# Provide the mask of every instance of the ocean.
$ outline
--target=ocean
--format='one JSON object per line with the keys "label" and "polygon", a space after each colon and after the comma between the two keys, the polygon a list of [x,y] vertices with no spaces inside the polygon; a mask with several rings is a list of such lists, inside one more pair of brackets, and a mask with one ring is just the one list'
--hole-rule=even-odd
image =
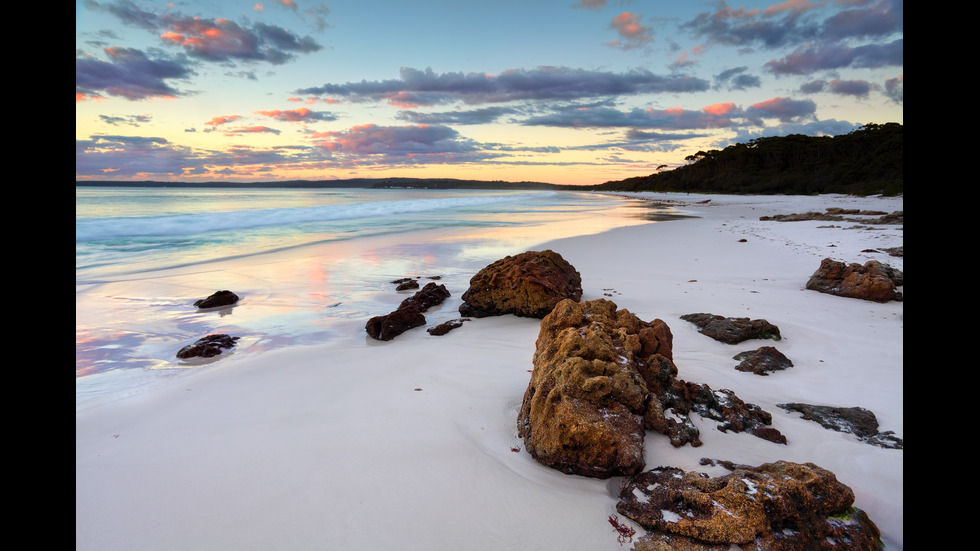
{"label": "ocean", "polygon": [[[406,292],[394,292],[393,280],[408,277],[445,284],[454,296],[434,315],[444,320],[459,317],[455,309],[470,277],[486,264],[557,238],[595,233],[620,226],[648,223],[649,207],[642,201],[585,192],[539,191],[384,189],[259,189],[76,187],[76,408],[89,407],[146,390],[197,369],[205,369],[227,355],[206,361],[180,361],[175,351],[210,333],[223,333],[241,337],[231,355],[352,338],[366,338],[364,323],[372,316],[386,314],[405,298]],[[242,297],[235,307],[201,312],[192,303],[224,288]]]}

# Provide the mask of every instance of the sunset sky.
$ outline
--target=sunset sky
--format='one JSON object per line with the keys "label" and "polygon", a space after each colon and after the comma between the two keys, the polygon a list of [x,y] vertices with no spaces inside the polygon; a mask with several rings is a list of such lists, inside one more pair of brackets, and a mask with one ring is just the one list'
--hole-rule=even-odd
{"label": "sunset sky", "polygon": [[76,180],[268,181],[301,179],[318,180],[401,176],[591,184],[643,175],[684,164],[686,156],[763,136],[844,134],[868,123],[903,122],[903,0],[788,0],[784,2],[673,0],[326,0],[194,1],[76,0]]}

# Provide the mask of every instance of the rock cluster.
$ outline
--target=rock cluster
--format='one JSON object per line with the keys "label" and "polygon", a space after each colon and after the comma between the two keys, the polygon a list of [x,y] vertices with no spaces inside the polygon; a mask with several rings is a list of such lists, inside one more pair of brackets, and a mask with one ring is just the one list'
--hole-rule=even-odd
{"label": "rock cluster", "polygon": [[385,341],[389,340],[412,328],[425,325],[426,321],[423,313],[431,307],[442,303],[451,294],[444,285],[430,282],[413,295],[402,301],[398,308],[388,314],[374,317],[368,320],[365,326],[367,333],[375,339]]}
{"label": "rock cluster", "polygon": [[232,337],[226,334],[213,334],[204,337],[192,344],[182,348],[177,352],[176,356],[181,359],[187,359],[197,357],[210,358],[221,354],[223,349],[229,349],[235,346],[235,342],[241,337]]}
{"label": "rock cluster", "polygon": [[511,314],[523,317],[542,318],[550,312],[558,302],[565,299],[580,300],[582,293],[580,273],[556,252],[549,250],[539,251],[529,251],[495,261],[481,270],[471,278],[469,288],[462,295],[463,304],[458,309],[463,316],[480,318],[490,316]]}
{"label": "rock cluster", "polygon": [[712,478],[705,474],[668,467],[661,467],[629,477],[623,483],[617,508],[620,513],[634,520],[651,532],[639,540],[634,550],[679,549],[727,551],[732,544],[740,545],[743,551],[821,549],[876,550],[882,549],[879,530],[863,511],[853,507],[854,492],[837,480],[834,474],[814,464],[778,461],[755,467],[736,465],[728,475]]}
{"label": "rock cluster", "polygon": [[857,263],[845,263],[825,258],[806,284],[806,288],[824,293],[884,303],[892,300],[903,301],[903,293],[897,290],[904,282],[903,273],[886,264],[873,260],[867,262],[863,266]]}
{"label": "rock cluster", "polygon": [[201,309],[218,307],[231,305],[237,303],[239,300],[239,296],[228,290],[221,290],[214,293],[206,298],[195,301],[194,305]]}
{"label": "rock cluster", "polygon": [[708,313],[693,313],[680,316],[684,320],[693,323],[699,328],[699,332],[716,340],[729,344],[736,344],[745,340],[754,339],[772,339],[777,341],[781,339],[778,327],[763,319],[752,320],[748,318],[725,317]]}
{"label": "rock cluster", "polygon": [[714,391],[710,387],[677,379],[677,369],[672,360],[672,335],[666,323],[658,319],[647,323],[605,298],[580,303],[567,299],[557,304],[552,312],[543,318],[533,358],[534,369],[518,416],[518,433],[524,440],[527,451],[539,462],[565,472],[599,478],[637,473],[644,467],[643,444],[645,430],[654,430],[668,436],[674,446],[701,444],[699,432],[688,416],[692,411],[721,422],[720,430],[744,431],[774,442],[785,443],[785,437],[770,426],[772,416],[756,406],[743,402],[729,390]]}

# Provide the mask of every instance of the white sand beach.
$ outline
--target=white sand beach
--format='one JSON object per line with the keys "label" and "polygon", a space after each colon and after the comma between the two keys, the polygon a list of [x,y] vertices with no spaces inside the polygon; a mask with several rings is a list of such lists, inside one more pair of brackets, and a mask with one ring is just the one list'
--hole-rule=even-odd
{"label": "white sand beach", "polygon": [[[130,550],[606,550],[625,549],[607,518],[615,513],[620,479],[600,480],[564,474],[532,460],[517,433],[517,412],[528,383],[540,320],[506,316],[471,320],[444,336],[432,336],[419,327],[383,343],[366,336],[362,320],[351,320],[348,331],[317,344],[267,350],[243,348],[161,388],[76,412],[76,549],[87,551]],[[527,247],[557,251],[581,273],[585,300],[607,298],[645,320],[663,319],[673,332],[673,357],[681,379],[727,390],[769,412],[788,445],[775,444],[745,433],[720,432],[713,421],[695,417],[704,446],[673,448],[665,436],[648,431],[645,442],[647,469],[663,465],[721,475],[725,469],[698,465],[702,457],[753,465],[779,460],[811,462],[831,471],[855,491],[856,503],[879,528],[888,551],[903,549],[903,450],[880,448],[780,409],[777,404],[789,402],[868,408],[877,416],[881,429],[903,437],[903,302],[877,303],[804,290],[805,283],[824,257],[862,264],[874,258],[903,271],[903,259],[879,251],[903,245],[903,226],[819,221],[759,221],[761,216],[841,208],[903,211],[903,198],[684,195],[643,193],[632,196],[678,202],[693,218],[619,228]],[[706,337],[679,316],[697,312],[765,319],[779,327],[783,340],[723,344]],[[793,361],[794,367],[765,376],[735,370],[734,354],[772,344]],[[443,282],[454,296],[425,315],[434,322],[455,318],[470,275],[446,269]],[[250,267],[231,263],[220,269],[247,271]],[[285,262],[306,249],[278,255]],[[644,529],[620,516],[641,535]],[[392,305],[405,297],[392,293]]]}

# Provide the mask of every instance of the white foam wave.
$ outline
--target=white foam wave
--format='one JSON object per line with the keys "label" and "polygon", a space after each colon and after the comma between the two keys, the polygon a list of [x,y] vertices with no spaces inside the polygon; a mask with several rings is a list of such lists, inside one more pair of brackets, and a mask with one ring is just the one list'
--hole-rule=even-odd
{"label": "white foam wave", "polygon": [[383,218],[395,215],[458,209],[524,201],[544,195],[553,195],[553,192],[532,192],[526,193],[471,197],[454,197],[356,203],[294,208],[254,209],[214,213],[202,213],[159,216],[76,220],[76,242],[131,237],[175,236],[266,227],[369,218]]}

